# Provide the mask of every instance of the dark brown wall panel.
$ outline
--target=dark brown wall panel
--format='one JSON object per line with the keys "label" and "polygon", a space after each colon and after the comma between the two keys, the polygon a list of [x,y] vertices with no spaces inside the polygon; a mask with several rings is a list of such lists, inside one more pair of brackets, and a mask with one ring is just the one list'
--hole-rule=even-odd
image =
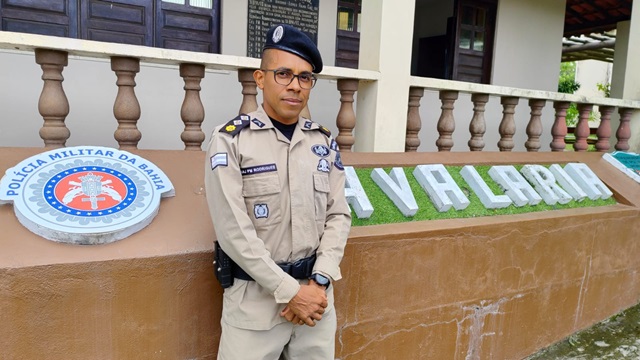
{"label": "dark brown wall panel", "polygon": [[148,0],[116,0],[110,1],[90,0],[82,3],[81,10],[81,34],[83,39],[92,40],[105,41],[128,44],[153,46],[153,3]]}

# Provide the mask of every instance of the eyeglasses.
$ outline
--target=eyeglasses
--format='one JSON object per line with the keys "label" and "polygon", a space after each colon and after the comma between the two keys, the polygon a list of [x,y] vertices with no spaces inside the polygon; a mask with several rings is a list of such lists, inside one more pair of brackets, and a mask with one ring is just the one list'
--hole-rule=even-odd
{"label": "eyeglasses", "polygon": [[259,69],[262,71],[269,72],[273,72],[275,82],[281,85],[286,86],[290,85],[297,76],[298,82],[301,88],[307,90],[312,89],[315,85],[317,78],[310,72],[303,72],[296,75],[291,71],[287,69],[277,69],[273,70],[265,69]]}

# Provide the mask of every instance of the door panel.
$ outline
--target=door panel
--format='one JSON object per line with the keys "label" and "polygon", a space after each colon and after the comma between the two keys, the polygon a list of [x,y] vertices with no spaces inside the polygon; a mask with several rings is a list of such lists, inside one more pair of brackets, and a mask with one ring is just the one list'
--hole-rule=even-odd
{"label": "door panel", "polygon": [[0,0],[0,30],[6,31],[21,32],[63,37],[77,37],[77,5],[75,0],[51,0],[47,1],[37,0]]}
{"label": "door panel", "polygon": [[84,39],[138,45],[152,46],[153,26],[153,4],[151,0],[110,0],[108,1],[96,0],[81,1],[81,38]]}
{"label": "door panel", "polygon": [[157,7],[156,18],[157,16],[155,46],[165,48],[205,52],[219,53],[219,38],[217,34],[219,33],[219,0],[214,0],[211,9],[207,8],[164,2],[160,1]]}

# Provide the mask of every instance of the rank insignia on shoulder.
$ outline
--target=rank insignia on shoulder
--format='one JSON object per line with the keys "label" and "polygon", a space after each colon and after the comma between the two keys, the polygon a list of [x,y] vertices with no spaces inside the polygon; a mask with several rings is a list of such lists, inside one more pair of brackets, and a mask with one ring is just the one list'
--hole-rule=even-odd
{"label": "rank insignia on shoulder", "polygon": [[312,123],[313,125],[312,121],[307,120],[307,122],[306,120],[303,126],[306,129],[311,129]]}
{"label": "rank insignia on shoulder", "polygon": [[319,126],[318,130],[328,137],[331,137],[331,133],[330,130],[323,126]]}
{"label": "rank insignia on shoulder", "polygon": [[230,121],[221,128],[219,132],[223,133],[227,133],[232,136],[236,136],[239,132],[250,124],[250,116],[242,114],[235,118]]}

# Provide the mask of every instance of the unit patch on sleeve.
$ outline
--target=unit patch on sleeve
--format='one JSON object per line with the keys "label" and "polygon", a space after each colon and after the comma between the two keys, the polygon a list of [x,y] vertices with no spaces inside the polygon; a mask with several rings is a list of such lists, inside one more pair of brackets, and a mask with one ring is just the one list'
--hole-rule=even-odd
{"label": "unit patch on sleeve", "polygon": [[217,168],[219,166],[228,166],[228,154],[226,153],[216,153],[215,155],[211,156],[210,160],[211,164],[211,169],[213,170]]}
{"label": "unit patch on sleeve", "polygon": [[341,159],[340,152],[337,152],[336,155],[335,159],[334,164],[335,167],[340,170],[344,170],[344,167],[341,161]]}

